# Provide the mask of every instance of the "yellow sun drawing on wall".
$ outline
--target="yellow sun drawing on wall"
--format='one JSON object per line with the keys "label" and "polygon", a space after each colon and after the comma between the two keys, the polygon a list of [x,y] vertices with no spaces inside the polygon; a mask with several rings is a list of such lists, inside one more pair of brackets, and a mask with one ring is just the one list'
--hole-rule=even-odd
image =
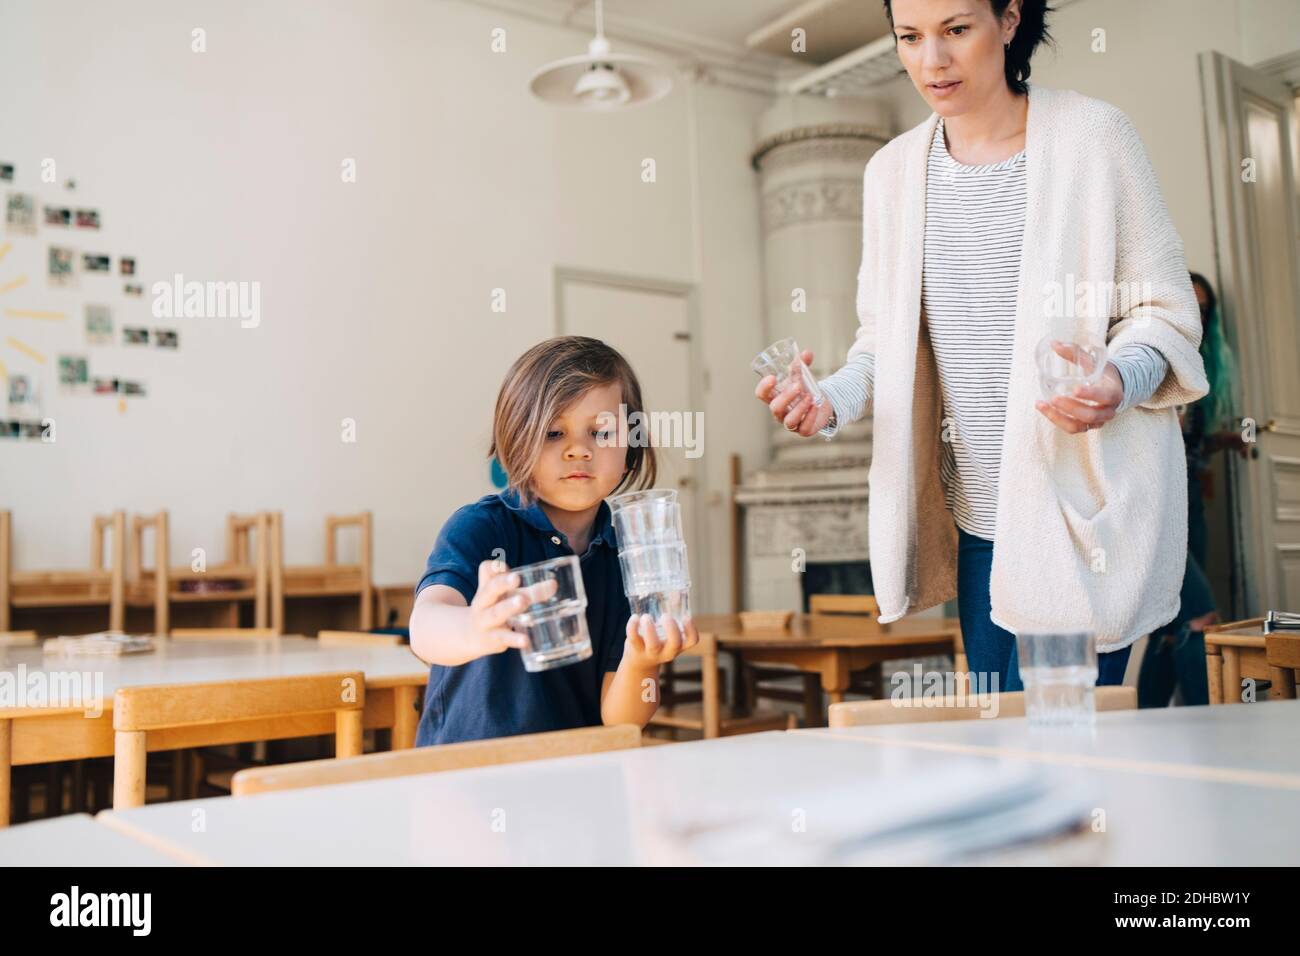
{"label": "yellow sun drawing on wall", "polygon": [[[3,310],[4,319],[48,321],[66,321],[66,312],[45,311],[12,307],[6,305]],[[46,364],[48,360],[47,356],[21,339],[11,335],[6,335],[4,341],[6,347],[24,355],[42,365]],[[29,278],[26,274],[22,274],[7,280],[0,276],[0,297],[25,287]],[[7,366],[0,355],[0,385],[7,390],[9,376]],[[12,248],[12,242],[6,241],[0,244],[0,265]]]}

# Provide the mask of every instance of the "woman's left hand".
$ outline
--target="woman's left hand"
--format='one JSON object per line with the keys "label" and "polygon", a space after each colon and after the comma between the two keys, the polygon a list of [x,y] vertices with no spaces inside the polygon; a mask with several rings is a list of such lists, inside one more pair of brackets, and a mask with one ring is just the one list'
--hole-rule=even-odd
{"label": "woman's left hand", "polygon": [[1059,428],[1072,434],[1098,429],[1114,417],[1123,399],[1123,382],[1116,366],[1108,362],[1100,379],[1095,385],[1076,387],[1072,396],[1056,396],[1050,404],[1040,400],[1036,402],[1036,408]]}

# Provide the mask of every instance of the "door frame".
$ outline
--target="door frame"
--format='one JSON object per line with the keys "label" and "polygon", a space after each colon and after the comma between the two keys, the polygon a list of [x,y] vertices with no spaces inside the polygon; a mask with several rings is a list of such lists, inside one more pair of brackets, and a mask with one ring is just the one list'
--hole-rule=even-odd
{"label": "door frame", "polygon": [[[703,365],[700,353],[700,323],[699,292],[696,284],[667,279],[579,267],[556,265],[553,270],[553,307],[552,324],[556,335],[566,335],[563,301],[566,283],[579,283],[615,289],[636,291],[682,299],[686,304],[688,344],[687,388],[689,405],[708,416],[702,399],[706,391]],[[702,447],[699,459],[687,459],[694,491],[689,515],[684,515],[684,519],[692,521],[696,530],[693,546],[698,553],[698,564],[693,560],[693,566],[709,569],[707,595],[707,606],[712,606],[717,588],[708,523],[707,498],[711,490],[704,458],[707,453]],[[693,616],[704,612],[697,602],[692,611]]]}
{"label": "door frame", "polygon": [[[1239,322],[1239,317],[1262,314],[1260,276],[1251,264],[1258,261],[1258,240],[1251,203],[1247,202],[1240,173],[1240,159],[1247,154],[1243,116],[1234,97],[1239,69],[1263,76],[1286,92],[1292,107],[1282,138],[1283,151],[1290,160],[1293,185],[1300,183],[1300,162],[1293,88],[1279,76],[1240,63],[1214,50],[1198,54],[1210,187],[1215,260],[1222,315],[1242,372],[1243,407],[1257,415],[1266,407],[1265,376],[1255,371],[1264,367],[1265,336],[1256,324]],[[1248,462],[1230,454],[1228,465],[1233,485],[1234,565],[1244,570],[1239,577],[1240,601],[1236,612],[1256,617],[1281,589],[1282,568],[1278,556],[1267,553],[1267,545],[1272,536],[1263,526],[1275,516],[1263,513],[1264,503],[1255,492],[1275,462],[1263,459],[1269,452],[1256,446]],[[1257,423],[1258,432],[1275,431],[1300,437],[1300,420]],[[1292,198],[1287,215],[1293,237],[1300,237],[1300,200]],[[1293,301],[1300,302],[1300,277],[1292,270]],[[1243,220],[1251,224],[1244,230],[1237,228]]]}

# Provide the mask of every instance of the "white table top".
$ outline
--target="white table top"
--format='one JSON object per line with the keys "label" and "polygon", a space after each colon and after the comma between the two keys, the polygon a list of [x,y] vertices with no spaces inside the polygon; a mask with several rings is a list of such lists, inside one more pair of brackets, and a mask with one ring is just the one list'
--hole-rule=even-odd
{"label": "white table top", "polygon": [[933,752],[917,748],[871,746],[813,735],[774,732],[587,756],[258,795],[163,804],[100,814],[100,822],[203,862],[237,865],[552,864],[675,863],[693,857],[669,832],[684,823],[702,826],[743,816],[757,820],[774,845],[790,840],[792,814],[806,807],[808,833],[821,820],[814,811],[832,793],[867,818],[901,788],[926,784],[930,776],[956,773],[1009,774],[1035,769],[1066,785],[1105,813],[1105,832],[1081,835],[1092,855],[1088,862],[1130,865],[1293,864],[1300,856],[1300,828],[1295,823],[1300,794],[1290,790],[1122,771],[1036,765],[1026,761]]}
{"label": "white table top", "polygon": [[176,859],[150,847],[144,843],[101,824],[87,814],[76,814],[0,828],[0,866],[179,866]]}
{"label": "white table top", "polygon": [[1005,756],[1024,756],[1032,753],[1099,758],[1109,762],[1135,761],[1266,774],[1295,774],[1300,785],[1300,700],[1281,700],[1254,704],[1197,706],[1103,712],[1097,715],[1096,733],[1088,737],[1031,729],[1025,718],[1002,718],[799,730],[800,734],[907,743],[949,748],[951,752],[987,753],[995,750]]}
{"label": "white table top", "polygon": [[297,636],[283,636],[274,638],[156,639],[153,652],[123,655],[46,656],[39,646],[0,647],[0,672],[16,672],[21,664],[27,675],[52,671],[102,674],[102,694],[110,702],[117,687],[270,678],[358,670],[366,674],[367,684],[412,683],[428,677],[428,668],[406,646],[320,645],[316,639]]}

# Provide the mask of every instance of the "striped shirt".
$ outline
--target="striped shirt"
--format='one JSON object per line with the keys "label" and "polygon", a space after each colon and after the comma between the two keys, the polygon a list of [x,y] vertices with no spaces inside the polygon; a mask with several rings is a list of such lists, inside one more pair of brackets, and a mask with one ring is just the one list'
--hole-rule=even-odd
{"label": "striped shirt", "polygon": [[[994,539],[998,483],[1012,353],[1026,202],[1026,154],[1023,150],[1000,162],[973,166],[961,164],[948,154],[941,117],[928,155],[922,285],[922,313],[934,352],[943,399],[943,458],[940,465],[947,503],[959,528],[989,540]],[[874,378],[874,356],[862,355],[820,383],[834,408],[836,424],[822,431],[827,436],[866,413]],[[1119,349],[1111,356],[1125,388],[1121,411],[1150,398],[1168,371],[1167,361],[1153,348],[1139,344]]]}

